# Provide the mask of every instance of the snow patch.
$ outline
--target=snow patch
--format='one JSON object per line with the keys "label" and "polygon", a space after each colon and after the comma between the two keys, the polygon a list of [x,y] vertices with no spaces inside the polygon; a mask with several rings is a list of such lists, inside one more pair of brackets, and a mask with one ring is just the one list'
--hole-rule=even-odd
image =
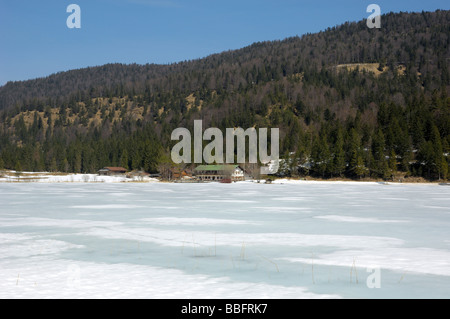
{"label": "snow patch", "polygon": [[145,206],[134,205],[130,204],[106,204],[104,205],[82,205],[70,206],[70,208],[79,209],[93,209],[97,210],[112,209],[121,209],[140,208]]}
{"label": "snow patch", "polygon": [[[404,273],[416,273],[446,276],[450,276],[450,252],[445,250],[441,250],[429,248],[423,248],[385,247],[383,248],[377,247],[372,248],[365,250],[351,250],[337,251],[330,254],[325,254],[314,256],[314,264],[319,265],[338,266],[351,268],[352,266],[364,268],[379,267],[381,270],[388,269]],[[281,258],[279,259],[293,262],[311,264],[311,258]]]}
{"label": "snow patch", "polygon": [[81,248],[84,246],[70,244],[62,241],[52,240],[38,240],[30,240],[25,242],[19,243],[9,243],[8,245],[0,244],[0,259],[14,257],[12,258],[23,257],[27,257],[39,255],[53,255],[58,254],[64,251],[70,249]]}
{"label": "snow patch", "polygon": [[193,231],[188,232],[180,230],[164,230],[153,228],[130,228],[121,226],[109,228],[92,228],[81,233],[84,235],[112,239],[134,240],[138,241],[151,242],[166,246],[183,246],[192,244],[204,246],[221,245],[241,247],[243,242],[248,246],[256,245],[261,246],[277,246],[312,247],[319,246],[345,248],[386,247],[399,246],[404,243],[401,239],[386,237],[362,236],[326,235],[300,234],[290,233],[221,233],[197,231]]}
{"label": "snow patch", "polygon": [[[85,229],[91,227],[111,227],[123,224],[119,222],[107,221],[95,221],[85,220],[63,219],[37,218],[31,217],[26,218],[0,218],[0,223],[2,227],[16,227],[20,226],[37,227],[44,227],[67,228],[78,228]],[[3,241],[5,237],[7,241],[8,238],[15,238],[13,235],[24,236],[24,239],[30,239],[31,237],[27,238],[25,234],[0,234],[0,240]]]}
{"label": "snow patch", "polygon": [[165,217],[161,218],[145,218],[140,220],[149,224],[164,225],[178,225],[197,226],[220,225],[255,225],[259,224],[259,223],[242,220],[219,219],[205,218],[188,218]]}
{"label": "snow patch", "polygon": [[406,223],[409,221],[405,220],[392,220],[382,219],[363,217],[344,216],[342,215],[325,215],[323,216],[314,216],[314,218],[340,222],[361,223]]}
{"label": "snow patch", "polygon": [[218,298],[245,299],[249,297],[259,299],[278,298],[287,299],[340,298],[335,294],[318,294],[310,292],[306,287],[290,287],[261,283],[243,282],[235,282],[224,276],[216,277],[205,275],[190,275],[179,270],[129,264],[103,264],[66,260],[48,260],[40,258],[31,258],[29,263],[25,263],[20,265],[4,263],[0,275],[1,288],[0,293],[0,298],[62,298],[96,298],[109,299],[128,298],[161,299],[165,298],[184,299]]}

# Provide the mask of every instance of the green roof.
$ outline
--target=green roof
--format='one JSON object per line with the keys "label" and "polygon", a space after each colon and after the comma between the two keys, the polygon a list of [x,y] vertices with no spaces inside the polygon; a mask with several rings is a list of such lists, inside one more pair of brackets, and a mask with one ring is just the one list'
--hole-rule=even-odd
{"label": "green roof", "polygon": [[231,170],[235,169],[239,167],[239,165],[200,165],[193,170],[198,171],[222,171]]}

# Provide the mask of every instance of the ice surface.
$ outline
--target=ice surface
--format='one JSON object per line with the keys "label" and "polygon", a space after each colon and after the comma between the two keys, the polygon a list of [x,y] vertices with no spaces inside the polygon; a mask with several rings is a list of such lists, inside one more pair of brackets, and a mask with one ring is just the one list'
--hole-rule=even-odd
{"label": "ice surface", "polygon": [[[450,188],[437,185],[384,185],[375,183],[279,181],[271,185],[245,182],[226,184],[112,183],[84,183],[80,177],[80,183],[0,183],[0,298],[350,298],[450,298]],[[367,282],[372,279],[370,269],[379,269],[380,288],[371,289]]]}

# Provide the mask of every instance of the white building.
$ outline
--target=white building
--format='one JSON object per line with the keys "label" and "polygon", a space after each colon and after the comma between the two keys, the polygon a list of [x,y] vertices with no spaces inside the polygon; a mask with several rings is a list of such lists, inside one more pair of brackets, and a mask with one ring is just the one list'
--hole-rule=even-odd
{"label": "white building", "polygon": [[244,174],[244,170],[240,166],[236,165],[200,165],[194,169],[194,174],[199,180],[206,181],[223,181],[221,182],[230,181],[228,182],[235,181],[242,181],[245,179]]}

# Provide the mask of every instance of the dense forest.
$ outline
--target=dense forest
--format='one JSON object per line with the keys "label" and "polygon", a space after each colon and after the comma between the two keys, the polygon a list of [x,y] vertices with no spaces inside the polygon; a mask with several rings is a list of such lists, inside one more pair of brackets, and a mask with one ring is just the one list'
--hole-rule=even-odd
{"label": "dense forest", "polygon": [[194,120],[203,119],[203,127],[217,127],[224,130],[230,127],[279,127],[281,132],[280,153],[285,162],[279,174],[293,176],[333,177],[390,179],[394,177],[420,177],[430,180],[446,179],[449,175],[450,149],[450,11],[415,13],[393,13],[382,15],[382,29],[369,29],[364,21],[343,24],[315,34],[308,34],[279,41],[256,43],[243,49],[215,54],[202,59],[166,65],[134,65],[112,64],[59,73],[43,78],[19,82],[9,82],[0,89],[0,168],[31,171],[94,172],[106,165],[157,172],[163,166],[170,166],[171,133],[177,126],[192,129]]}

